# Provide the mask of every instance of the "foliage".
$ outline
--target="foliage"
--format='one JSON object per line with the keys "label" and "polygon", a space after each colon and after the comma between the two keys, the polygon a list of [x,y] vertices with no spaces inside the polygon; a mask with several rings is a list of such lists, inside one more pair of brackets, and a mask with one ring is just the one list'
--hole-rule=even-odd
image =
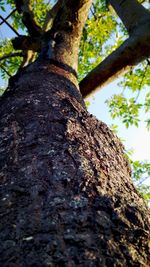
{"label": "foliage", "polygon": [[114,118],[119,117],[123,119],[123,122],[127,128],[131,125],[133,125],[138,126],[139,118],[139,111],[142,106],[142,104],[136,103],[134,98],[133,97],[129,99],[128,99],[121,94],[119,95],[114,95],[111,99],[106,101],[109,107],[111,114],[112,118]]}
{"label": "foliage", "polygon": [[[22,58],[18,56],[14,57],[8,57],[0,62],[0,66],[2,66],[3,67],[1,71],[1,75],[4,80],[8,79],[10,76],[14,75],[17,70],[19,67],[22,61]],[[12,54],[16,52],[13,48],[12,43],[10,39],[0,40],[0,59],[3,55]]]}
{"label": "foliage", "polygon": [[32,0],[31,2],[32,8],[35,18],[36,22],[40,25],[43,25],[47,12],[50,10],[51,5],[45,1],[43,0]]}
{"label": "foliage", "polygon": [[[130,70],[128,73],[127,72],[119,83],[120,87],[123,89],[121,94],[119,95],[114,95],[111,99],[107,100],[107,102],[112,118],[120,117],[127,128],[131,125],[139,126],[138,125],[140,115],[140,111],[143,112],[148,113],[150,109],[150,95],[149,91],[150,81],[150,74],[149,61],[145,61],[140,64],[133,70]],[[148,118],[145,122],[147,123],[147,129],[149,129],[149,125],[150,121]],[[132,95],[131,99],[128,95]],[[140,94],[142,95],[140,98]]]}
{"label": "foliage", "polygon": [[0,97],[2,95],[5,90],[5,88],[4,87],[0,87]]}
{"label": "foliage", "polygon": [[145,199],[149,202],[150,202],[150,186],[143,184],[150,176],[150,163],[146,162],[134,161],[130,160],[133,172],[132,173],[132,177],[135,184],[139,191]]}
{"label": "foliage", "polygon": [[104,59],[106,55],[105,46],[107,45],[107,41],[111,39],[113,34],[115,31],[117,23],[116,19],[109,11],[107,7],[104,3],[106,2],[104,1],[95,1],[95,4],[93,4],[90,10],[89,17],[84,28],[84,29],[81,42],[79,54],[79,80],[80,80],[91,70]]}
{"label": "foliage", "polygon": [[89,105],[90,107],[90,102],[89,101],[85,101],[85,104],[88,111]]}
{"label": "foliage", "polygon": [[[141,178],[142,175],[144,177],[141,179],[147,179],[150,175],[150,163],[144,162],[135,161],[133,162],[131,161],[133,168],[134,172],[133,173],[133,178],[134,180],[139,182],[139,181]],[[141,181],[140,182],[141,184]]]}

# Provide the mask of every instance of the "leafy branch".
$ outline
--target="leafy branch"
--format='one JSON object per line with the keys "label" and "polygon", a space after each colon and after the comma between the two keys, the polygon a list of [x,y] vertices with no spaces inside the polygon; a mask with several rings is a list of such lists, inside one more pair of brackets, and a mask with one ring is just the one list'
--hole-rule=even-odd
{"label": "leafy branch", "polygon": [[0,61],[4,60],[8,58],[15,57],[20,56],[18,57],[23,57],[24,56],[22,52],[17,52],[15,53],[9,53],[4,55],[0,57]]}
{"label": "leafy branch", "polygon": [[36,22],[34,18],[34,15],[32,11],[31,2],[30,0],[15,0],[16,8],[18,12],[22,14],[22,21],[28,30],[28,34],[29,32],[30,36],[34,36],[33,37],[41,35],[42,31],[41,28]]}

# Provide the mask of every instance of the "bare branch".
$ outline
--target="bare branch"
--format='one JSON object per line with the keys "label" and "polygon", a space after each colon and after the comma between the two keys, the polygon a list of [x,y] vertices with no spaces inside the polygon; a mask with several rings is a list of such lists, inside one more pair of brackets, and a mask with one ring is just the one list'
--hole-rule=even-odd
{"label": "bare branch", "polygon": [[12,77],[9,72],[5,69],[5,67],[0,64],[0,68],[10,77]]}
{"label": "bare branch", "polygon": [[1,25],[4,23],[6,23],[6,20],[18,9],[13,9],[15,10],[11,10],[13,11],[4,19],[3,20],[0,24]]}
{"label": "bare branch", "polygon": [[109,2],[112,6],[118,15],[125,26],[130,35],[133,31],[142,24],[150,19],[150,15],[149,11],[136,0],[109,0]]}
{"label": "bare branch", "polygon": [[[92,10],[95,9],[93,2],[92,5],[90,9],[91,13],[92,14],[95,20],[95,22],[97,20],[97,16],[95,15],[95,10]],[[92,9],[92,8],[94,8]]]}
{"label": "bare branch", "polygon": [[116,50],[111,54],[102,62],[85,77],[79,84],[81,92],[84,98],[85,97],[86,97],[90,94],[96,91],[97,87],[99,89],[103,87],[105,85],[111,82],[121,74],[122,74],[128,70],[129,68],[134,66],[150,56],[150,40],[149,23],[146,25],[144,25],[137,30],[137,32],[129,38]]}
{"label": "bare branch", "polygon": [[12,31],[18,36],[20,36],[18,32],[8,23],[6,19],[8,18],[5,19],[0,15],[1,20],[8,25],[9,29],[10,27]]}
{"label": "bare branch", "polygon": [[37,36],[41,35],[42,31],[42,30],[39,25],[37,25],[36,21],[34,19],[34,15],[32,11],[31,5],[30,4],[30,0],[15,0],[16,8],[19,13],[22,13],[23,17],[22,16],[22,21],[28,30],[29,34],[32,36]]}

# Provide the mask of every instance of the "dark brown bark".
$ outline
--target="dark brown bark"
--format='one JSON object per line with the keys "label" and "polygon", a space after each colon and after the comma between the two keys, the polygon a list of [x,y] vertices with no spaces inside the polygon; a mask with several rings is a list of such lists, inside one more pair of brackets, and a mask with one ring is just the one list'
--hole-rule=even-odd
{"label": "dark brown bark", "polygon": [[0,266],[5,267],[42,267],[46,266],[63,267],[77,266],[81,267],[128,266],[148,266],[148,211],[144,201],[138,194],[131,181],[129,164],[123,154],[123,148],[119,140],[108,128],[104,123],[100,122],[86,111],[81,95],[73,83],[69,80],[70,74],[65,70],[58,66],[42,61],[33,64],[22,71],[19,78],[15,82],[12,88],[3,95],[0,102],[0,191],[0,201],[1,205],[0,212]]}

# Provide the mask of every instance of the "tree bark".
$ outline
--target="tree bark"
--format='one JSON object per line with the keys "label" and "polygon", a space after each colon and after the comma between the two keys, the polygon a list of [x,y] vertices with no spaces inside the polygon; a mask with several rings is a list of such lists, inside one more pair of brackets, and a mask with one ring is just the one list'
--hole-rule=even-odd
{"label": "tree bark", "polygon": [[136,0],[131,0],[133,1],[127,0],[109,0],[109,2],[112,6],[123,23],[127,30],[129,34],[132,34],[137,27],[140,27],[140,25],[144,24],[149,21],[150,21],[150,15],[149,11]]}
{"label": "tree bark", "polygon": [[130,168],[123,152],[123,148],[119,140],[108,128],[104,123],[100,122],[86,111],[81,95],[75,85],[71,83],[69,69],[64,70],[62,66],[43,60],[35,63],[24,69],[13,85],[2,97],[0,101],[0,182],[0,196],[1,201],[0,214],[0,266],[7,267],[29,267],[34,266],[43,267],[48,266],[63,267],[130,266],[148,266],[148,210],[144,200],[140,197],[132,183],[130,175]]}

